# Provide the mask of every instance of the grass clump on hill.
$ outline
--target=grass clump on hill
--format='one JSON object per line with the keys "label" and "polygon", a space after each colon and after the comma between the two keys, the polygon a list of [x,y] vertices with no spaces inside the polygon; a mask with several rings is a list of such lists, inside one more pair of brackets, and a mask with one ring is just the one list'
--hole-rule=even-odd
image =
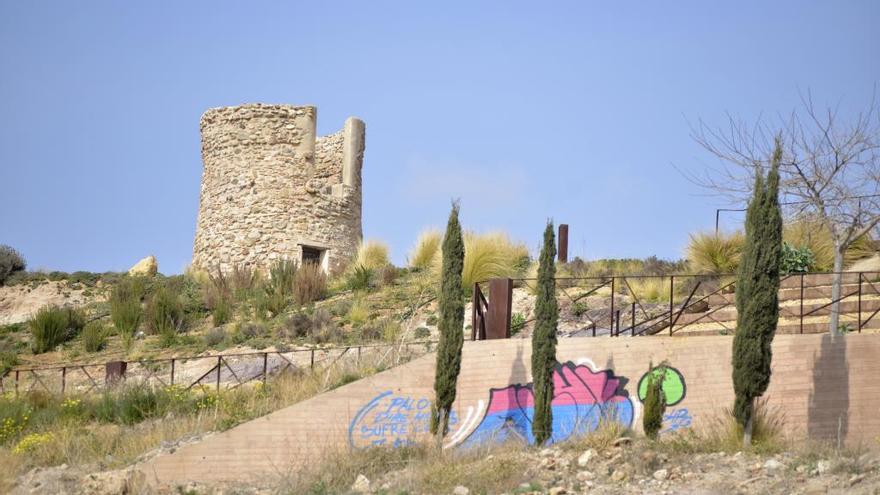
{"label": "grass clump on hill", "polygon": [[438,230],[433,229],[424,231],[420,234],[413,249],[409,255],[408,260],[409,267],[415,270],[422,270],[430,267],[435,257],[439,251],[442,240],[442,233]]}
{"label": "grass clump on hill", "polygon": [[93,321],[86,324],[82,332],[82,339],[84,350],[87,352],[93,353],[98,352],[105,348],[107,344],[107,338],[109,334],[105,325],[98,321]]}
{"label": "grass clump on hill", "polygon": [[110,315],[114,326],[121,337],[126,348],[130,348],[132,341],[143,316],[141,301],[145,294],[145,280],[141,277],[124,276],[113,288],[110,298]]}
{"label": "grass clump on hill", "polygon": [[[462,279],[462,291],[469,293],[475,283],[495,278],[518,277],[527,269],[530,261],[528,250],[524,244],[512,241],[506,234],[499,232],[493,232],[482,234],[471,232],[465,232],[463,236],[465,253],[463,262]],[[436,254],[432,265],[436,278],[439,279],[441,266],[442,248]]]}
{"label": "grass clump on hill", "polygon": [[371,270],[378,270],[390,264],[389,255],[389,249],[388,245],[380,241],[374,240],[367,240],[362,242],[358,248],[353,265],[355,267],[362,267]]}
{"label": "grass clump on hill", "polygon": [[184,329],[185,319],[185,313],[180,294],[173,288],[169,286],[160,286],[153,293],[148,301],[145,313],[145,318],[149,332],[160,337],[162,346],[167,347],[174,343],[178,333]]}
{"label": "grass clump on hill", "polygon": [[80,311],[69,308],[62,308],[55,306],[43,306],[29,322],[29,326],[31,334],[31,348],[34,354],[38,354],[54,350],[58,345],[68,341],[78,335],[85,325],[85,319]]}
{"label": "grass clump on hill", "polygon": [[710,232],[699,232],[690,235],[690,240],[687,250],[687,258],[692,272],[702,274],[731,274],[737,270],[745,239],[742,233],[738,231],[729,234]]}

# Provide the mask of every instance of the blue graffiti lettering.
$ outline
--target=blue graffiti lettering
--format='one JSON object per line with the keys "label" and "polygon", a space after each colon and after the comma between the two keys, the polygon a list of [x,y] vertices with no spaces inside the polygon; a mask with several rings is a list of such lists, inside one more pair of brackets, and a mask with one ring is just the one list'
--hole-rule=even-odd
{"label": "blue graffiti lettering", "polygon": [[[352,447],[361,448],[372,446],[389,446],[398,447],[413,444],[419,435],[425,434],[430,431],[431,403],[430,399],[396,395],[391,391],[385,391],[376,396],[357,412],[349,427],[349,442]],[[452,412],[449,419],[450,427],[458,422],[456,414]]]}

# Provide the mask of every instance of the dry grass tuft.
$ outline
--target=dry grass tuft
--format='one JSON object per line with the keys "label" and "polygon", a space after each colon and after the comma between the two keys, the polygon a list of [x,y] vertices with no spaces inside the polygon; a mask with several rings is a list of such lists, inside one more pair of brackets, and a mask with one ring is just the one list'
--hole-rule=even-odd
{"label": "dry grass tuft", "polygon": [[362,242],[358,249],[353,266],[359,266],[371,270],[378,270],[390,264],[389,255],[389,246],[383,242],[375,240],[367,240]]}
{"label": "dry grass tuft", "polygon": [[420,234],[418,239],[408,258],[408,263],[411,269],[426,269],[430,266],[440,249],[442,241],[442,234],[439,230],[433,229],[424,231]]}
{"label": "dry grass tuft", "polygon": [[727,274],[736,272],[744,243],[744,235],[738,231],[730,234],[710,232],[700,232],[690,235],[690,240],[686,254],[690,268],[694,273],[707,274]]}
{"label": "dry grass tuft", "polygon": [[[477,234],[473,232],[464,232],[464,239],[465,254],[463,263],[462,284],[463,290],[469,291],[474,283],[494,278],[509,277],[519,277],[528,266],[529,258],[528,250],[524,244],[512,241],[504,232],[493,232],[482,234]],[[432,265],[436,278],[439,278],[442,261],[442,253],[439,248]]]}

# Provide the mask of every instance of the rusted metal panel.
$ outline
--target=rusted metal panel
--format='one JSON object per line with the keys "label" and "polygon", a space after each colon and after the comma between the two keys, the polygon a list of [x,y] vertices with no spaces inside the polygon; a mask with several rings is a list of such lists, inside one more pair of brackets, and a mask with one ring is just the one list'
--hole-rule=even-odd
{"label": "rusted metal panel", "polygon": [[513,280],[508,278],[501,278],[489,280],[489,305],[487,322],[486,327],[486,339],[505,339],[510,337],[511,327]]}
{"label": "rusted metal panel", "polygon": [[568,262],[568,224],[559,224],[558,229],[558,261],[564,263]]}
{"label": "rusted metal panel", "polygon": [[105,376],[105,384],[110,385],[124,379],[127,367],[127,362],[123,361],[112,361],[105,364],[106,375]]}

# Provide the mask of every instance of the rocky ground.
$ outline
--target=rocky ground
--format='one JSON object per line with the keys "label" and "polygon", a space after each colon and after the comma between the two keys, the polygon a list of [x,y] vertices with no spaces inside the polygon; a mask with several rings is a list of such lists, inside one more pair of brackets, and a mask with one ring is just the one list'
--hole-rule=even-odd
{"label": "rocky ground", "polygon": [[508,450],[483,456],[447,460],[439,468],[436,459],[411,461],[405,467],[367,475],[353,471],[341,475],[355,479],[346,488],[334,489],[333,483],[310,486],[280,481],[261,487],[191,485],[156,491],[145,484],[143,476],[134,469],[86,474],[63,466],[33,470],[19,480],[15,494],[55,493],[96,494],[151,493],[226,494],[330,493],[379,494],[434,494],[471,495],[487,493],[522,494],[662,494],[880,494],[880,452],[836,454],[829,450],[789,451],[775,454],[733,453],[681,453],[643,441],[632,442],[625,438],[606,448],[579,450],[566,445],[560,448]]}

